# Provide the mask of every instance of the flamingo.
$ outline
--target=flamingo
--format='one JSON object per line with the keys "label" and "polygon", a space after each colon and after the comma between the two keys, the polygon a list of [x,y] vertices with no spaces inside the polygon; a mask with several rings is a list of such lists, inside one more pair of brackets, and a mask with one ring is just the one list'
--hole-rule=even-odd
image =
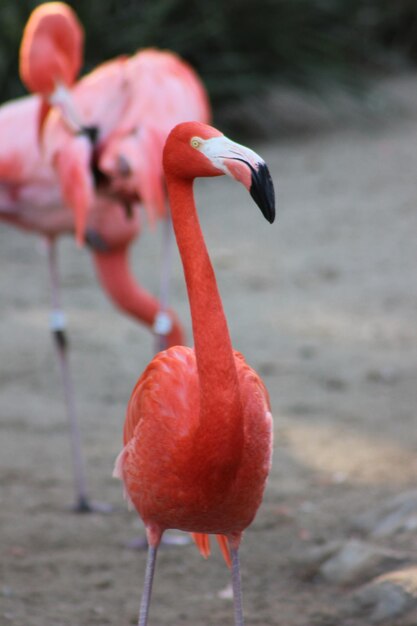
{"label": "flamingo", "polygon": [[[103,64],[74,85],[75,77],[79,67],[83,41],[81,25],[72,9],[59,1],[38,6],[32,13],[24,30],[20,53],[20,75],[28,89],[40,93],[45,103],[40,122],[45,158],[57,171],[64,199],[75,215],[77,242],[83,244],[88,213],[97,194],[116,198],[128,207],[135,200],[141,201],[152,225],[158,219],[165,218],[163,257],[160,294],[161,307],[156,330],[165,329],[170,326],[169,316],[165,316],[168,299],[171,240],[171,229],[166,209],[166,196],[163,182],[162,153],[164,142],[171,128],[181,121],[192,119],[208,122],[211,116],[209,101],[203,84],[192,68],[174,53],[152,49],[143,50],[130,57],[121,57]],[[161,331],[158,346],[159,350],[167,346]],[[56,60],[51,63],[50,56],[55,54]]]}
{"label": "flamingo", "polygon": [[[92,510],[98,506],[89,501],[82,458],[80,437],[68,360],[68,346],[65,317],[61,308],[56,249],[56,241],[59,236],[74,233],[74,217],[71,211],[64,206],[60,188],[54,171],[44,160],[38,144],[37,123],[41,102],[37,96],[28,96],[0,106],[0,135],[2,139],[0,146],[0,221],[6,222],[20,229],[42,236],[47,245],[51,298],[50,324],[62,376],[67,415],[70,427],[76,499],[74,509],[79,512]],[[138,321],[153,329],[161,308],[160,302],[136,283],[129,266],[129,247],[138,235],[140,228],[138,208],[134,205],[131,219],[126,219],[125,210],[121,204],[109,198],[97,198],[88,217],[87,236],[99,281],[107,294],[120,309]],[[175,345],[184,342],[182,330],[174,311],[167,310],[171,326],[165,328],[168,345]]]}
{"label": "flamingo", "polygon": [[124,430],[124,446],[116,461],[114,475],[122,479],[126,495],[144,522],[149,545],[144,586],[138,621],[139,626],[147,625],[157,550],[165,530],[171,528],[192,532],[202,555],[208,555],[210,533],[218,536],[227,560],[231,562],[235,625],[243,626],[239,560],[239,546],[244,529],[251,523],[261,502],[271,462],[272,440],[272,421],[268,393],[261,379],[238,352],[233,350],[226,320],[212,267],[200,228],[193,196],[193,180],[200,176],[208,177],[226,174],[243,183],[270,224],[274,221],[275,213],[273,184],[266,164],[255,152],[231,141],[213,127],[197,122],[186,122],[176,126],[169,135],[164,148],[163,161],[175,234],[183,266],[189,299],[195,348],[173,347],[156,355],[137,382],[128,404]]}

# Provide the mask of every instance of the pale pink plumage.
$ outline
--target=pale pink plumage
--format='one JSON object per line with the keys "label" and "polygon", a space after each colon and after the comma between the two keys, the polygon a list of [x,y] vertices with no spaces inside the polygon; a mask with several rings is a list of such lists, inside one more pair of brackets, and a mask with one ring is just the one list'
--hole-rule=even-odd
{"label": "pale pink plumage", "polygon": [[[48,214],[57,214],[62,206],[61,196],[56,176],[53,170],[42,157],[37,138],[36,121],[40,105],[40,98],[36,96],[29,96],[4,104],[0,108],[0,219],[7,219],[16,223],[21,222],[21,226],[36,227],[36,219],[34,215],[30,216],[31,211],[37,214],[40,224],[44,224],[47,230]],[[65,209],[68,219],[61,215],[63,230],[70,230],[73,222],[70,211]]]}
{"label": "pale pink plumage", "polygon": [[[84,128],[97,128],[97,142],[89,146],[90,165],[106,176],[96,191],[128,201],[135,199],[143,202],[151,222],[165,215],[165,197],[162,167],[162,151],[165,140],[173,125],[191,118],[206,122],[210,117],[210,110],[206,93],[201,82],[191,67],[171,52],[150,49],[140,51],[131,57],[117,59],[103,64],[75,84],[71,90],[71,99]],[[71,143],[80,143],[80,137],[75,135],[59,109],[50,111],[45,123],[43,137],[46,160],[56,166],[70,152],[73,156],[80,148],[71,152]],[[78,184],[79,204],[75,197],[69,202],[79,216],[91,207],[91,190],[94,185],[93,174],[86,166],[88,147],[80,153]],[[58,170],[62,189],[68,188],[68,172]],[[77,235],[82,236],[82,217]]]}
{"label": "pale pink plumage", "polygon": [[[87,137],[64,138],[70,143],[69,155],[75,151],[74,159],[65,158],[56,167],[69,173],[64,179],[68,185],[67,198],[63,197],[56,173],[44,158],[37,137],[37,118],[41,102],[39,96],[28,96],[0,106],[0,220],[26,231],[53,239],[64,234],[73,234],[75,229],[74,216],[65,201],[80,192],[76,185],[70,183],[76,175],[86,148]],[[98,277],[103,288],[120,309],[151,327],[160,308],[159,302],[139,286],[130,272],[128,261],[128,248],[138,236],[141,228],[139,206],[134,202],[131,207],[131,215],[127,216],[125,207],[112,197],[98,196],[91,190],[91,201],[86,224],[87,231],[97,236],[103,249],[92,249]],[[172,337],[168,337],[169,345],[184,342],[178,321],[174,313],[170,311],[173,323]],[[83,176],[88,169],[80,170]]]}
{"label": "pale pink plumage", "polygon": [[[51,278],[51,296],[55,320],[59,306],[59,285],[56,262],[54,241],[59,235],[75,233],[74,214],[64,203],[56,173],[44,158],[38,142],[37,123],[41,100],[36,96],[29,96],[0,106],[0,220],[23,230],[41,235],[48,240],[48,256]],[[161,307],[157,299],[140,287],[130,270],[128,255],[130,245],[139,234],[140,228],[138,205],[131,206],[131,216],[126,216],[126,208],[112,198],[106,197],[96,197],[92,194],[93,201],[88,214],[87,230],[97,248],[92,252],[98,278],[103,288],[116,305],[123,311],[152,329]],[[74,466],[77,499],[76,510],[90,510],[91,505],[87,500],[78,429],[67,357],[64,323],[60,322],[60,328],[52,329],[62,371],[67,410],[73,440]],[[183,342],[181,327],[174,313],[166,311],[172,325],[166,336],[167,345],[174,345]],[[72,164],[68,158],[61,166],[71,170]],[[80,145],[74,140],[71,145],[71,151]],[[78,189],[74,184],[69,190],[69,195]],[[63,320],[62,313],[58,313],[58,319]],[[76,140],[85,141],[86,137],[80,137]],[[75,159],[75,168],[80,164]]]}

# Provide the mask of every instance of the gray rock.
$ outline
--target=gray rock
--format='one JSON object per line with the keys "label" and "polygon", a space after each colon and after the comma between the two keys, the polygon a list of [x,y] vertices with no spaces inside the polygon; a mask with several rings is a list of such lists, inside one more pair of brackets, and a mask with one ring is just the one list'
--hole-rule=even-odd
{"label": "gray rock", "polygon": [[343,545],[342,541],[331,541],[326,543],[309,547],[300,552],[295,556],[294,561],[300,577],[306,580],[314,578],[318,573],[323,563],[339,552]]}
{"label": "gray rock", "polygon": [[386,569],[399,566],[407,561],[407,556],[398,552],[384,548],[365,542],[354,539],[351,539],[344,544],[328,559],[323,562],[319,569],[320,575],[326,580],[330,582],[342,585],[347,585],[356,584],[367,578],[373,577]]}
{"label": "gray rock", "polygon": [[354,527],[375,537],[388,537],[404,531],[417,531],[417,490],[412,490],[400,494],[389,500],[380,507],[371,511],[367,512],[356,519],[354,523]]}
{"label": "gray rock", "polygon": [[351,608],[353,613],[366,613],[371,623],[378,623],[388,620],[396,619],[405,615],[417,608],[417,567],[410,567],[385,574],[377,578],[357,591],[353,594]]}

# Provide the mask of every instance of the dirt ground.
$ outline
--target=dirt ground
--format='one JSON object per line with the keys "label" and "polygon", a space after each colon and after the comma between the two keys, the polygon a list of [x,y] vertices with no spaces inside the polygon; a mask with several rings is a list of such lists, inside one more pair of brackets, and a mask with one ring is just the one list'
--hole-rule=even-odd
{"label": "dirt ground", "polygon": [[[417,76],[395,84],[390,92],[400,105],[320,130],[253,146],[268,161],[277,189],[277,222],[269,226],[242,187],[222,178],[197,183],[197,200],[235,345],[262,375],[270,391],[275,422],[275,447],[273,467],[262,509],[245,537],[241,552],[245,615],[248,626],[367,626],[366,614],[351,615],[345,610],[354,586],[305,575],[303,560],[313,547],[357,536],[352,525],[357,516],[378,506],[394,495],[416,486],[417,466],[417,322],[417,245]],[[153,353],[150,334],[114,310],[96,283],[88,251],[76,249],[71,239],[61,240],[60,251],[65,307],[69,319],[73,367],[91,495],[116,507],[110,515],[75,515],[66,510],[72,499],[72,477],[59,374],[48,332],[48,282],[43,248],[38,240],[2,224],[0,230],[0,482],[0,624],[18,626],[121,626],[136,623],[146,556],[144,552],[127,550],[125,543],[143,531],[135,513],[126,511],[120,483],[111,477],[114,460],[120,449],[125,407],[134,383]],[[233,624],[228,573],[215,546],[211,559],[204,561],[192,545],[160,549],[150,620],[151,625]],[[153,291],[158,283],[159,239],[147,231],[134,247],[133,264],[138,278]],[[175,255],[172,301],[190,333],[189,315],[179,258]],[[379,546],[405,549],[417,559],[417,533],[379,540]],[[410,617],[388,623],[415,625]]]}

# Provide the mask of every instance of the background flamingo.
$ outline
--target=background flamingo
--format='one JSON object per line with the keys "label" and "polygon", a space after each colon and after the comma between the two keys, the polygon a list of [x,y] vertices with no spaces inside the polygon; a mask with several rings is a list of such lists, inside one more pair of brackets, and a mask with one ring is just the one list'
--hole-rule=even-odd
{"label": "background flamingo", "polygon": [[[80,438],[68,361],[68,347],[65,318],[61,308],[59,282],[56,254],[56,238],[63,234],[74,233],[74,217],[72,212],[64,206],[55,172],[43,159],[38,145],[37,124],[41,102],[37,96],[30,96],[0,106],[0,219],[21,229],[41,235],[47,243],[48,261],[51,289],[51,326],[62,375],[68,419],[70,424],[76,496],[76,510],[82,511],[91,510],[91,505],[88,499],[80,445]],[[126,220],[125,208],[113,199],[97,198],[88,216],[87,237],[100,283],[117,306],[135,319],[153,329],[160,310],[160,303],[137,283],[130,270],[128,257],[130,246],[140,231],[138,207],[133,206],[131,218]],[[171,328],[166,338],[170,346],[183,342],[182,330],[174,313],[168,310]]]}
{"label": "background flamingo", "polygon": [[236,626],[243,625],[238,550],[243,530],[251,523],[260,504],[270,465],[272,442],[272,422],[267,391],[261,379],[246,363],[242,355],[233,351],[227,325],[212,266],[205,246],[193,200],[193,181],[195,177],[228,174],[245,185],[269,222],[273,222],[275,215],[273,184],[266,165],[256,153],[229,140],[213,127],[191,122],[178,125],[169,135],[164,152],[164,163],[175,233],[184,269],[191,311],[195,348],[174,347],[157,355],[137,382],[129,402],[124,430],[124,447],[116,462],[115,475],[122,478],[127,495],[144,521],[149,545],[144,587],[138,626],[146,626],[157,550],[165,529],[174,528],[193,532],[202,553],[208,553],[208,534],[218,534],[223,545],[226,538],[230,547]]}
{"label": "background flamingo", "polygon": [[[87,497],[79,443],[79,436],[68,364],[63,315],[60,310],[59,281],[54,242],[56,235],[75,228],[70,215],[62,206],[62,200],[76,211],[75,229],[79,240],[85,237],[94,249],[94,259],[99,279],[114,302],[126,312],[152,326],[159,338],[159,347],[183,342],[182,332],[173,313],[167,309],[167,284],[164,280],[164,306],[138,286],[130,271],[128,261],[128,245],[139,231],[138,208],[131,200],[144,199],[148,208],[158,204],[158,212],[162,212],[162,184],[152,139],[156,132],[142,129],[140,133],[143,146],[148,150],[148,157],[143,156],[139,179],[144,192],[140,195],[136,184],[134,194],[124,186],[122,195],[117,182],[113,190],[108,177],[97,167],[98,149],[127,111],[127,105],[132,96],[127,89],[128,82],[123,72],[124,62],[120,59],[105,65],[87,80],[80,97],[84,105],[79,113],[68,90],[77,77],[82,62],[83,30],[75,14],[65,3],[45,3],[35,9],[26,27],[21,47],[20,66],[22,78],[29,88],[42,93],[42,101],[28,100],[29,117],[32,116],[32,135],[26,138],[35,169],[34,177],[48,200],[31,198],[28,202],[10,202],[10,195],[24,197],[27,186],[34,184],[31,177],[26,175],[30,159],[25,148],[23,158],[17,156],[15,147],[6,150],[2,179],[6,197],[2,218],[22,228],[39,232],[47,236],[53,313],[51,320],[62,371],[68,413],[71,425],[77,492],[77,510],[90,509]],[[64,132],[50,135],[57,140],[51,153],[44,149],[45,160],[39,167],[40,155],[36,147],[36,128],[41,132],[51,106],[56,106],[56,121]],[[117,157],[128,187],[131,172],[128,160],[121,154]],[[50,164],[56,169],[60,186],[59,190],[49,169]],[[96,191],[104,187],[108,193],[97,195]],[[54,211],[47,211],[50,198]],[[43,136],[43,148],[49,144]],[[111,155],[106,159],[111,164]]]}
{"label": "background flamingo", "polygon": [[[106,62],[73,86],[82,58],[83,38],[82,28],[73,10],[64,3],[53,2],[41,5],[33,11],[24,30],[20,53],[20,71],[22,79],[30,90],[38,91],[42,97],[43,105],[40,121],[45,158],[56,170],[65,202],[75,212],[76,234],[78,242],[84,241],[87,216],[97,196],[118,199],[126,208],[127,217],[131,216],[133,203],[140,200],[153,224],[157,218],[167,217],[162,171],[162,148],[169,130],[177,123],[186,119],[209,120],[210,109],[206,92],[200,80],[193,70],[173,53],[147,49],[129,58],[125,57]],[[164,234],[159,311],[153,323],[159,351],[169,345],[166,339],[173,325],[168,306],[171,235],[170,223],[167,219]],[[116,302],[121,294],[115,294]],[[56,57],[52,63],[51,54]]]}
{"label": "background flamingo", "polygon": [[[42,137],[46,159],[57,171],[63,196],[76,215],[76,237],[79,242],[83,241],[88,212],[96,194],[116,197],[128,207],[137,199],[143,203],[151,223],[167,214],[162,169],[162,149],[167,135],[175,124],[190,118],[206,122],[210,120],[210,109],[206,92],[200,80],[192,68],[173,53],[149,49],[141,51],[131,57],[124,57],[105,63],[81,80],[69,90],[82,52],[82,36],[75,36],[73,31],[81,28],[72,10],[62,3],[47,3],[34,10],[26,26],[21,46],[20,63],[22,79],[30,90],[39,92],[50,105],[57,104],[47,117],[43,116],[44,125]],[[169,256],[169,226],[165,235],[166,240],[162,279],[161,300],[163,307],[167,303]],[[51,64],[48,57],[55,48],[59,63]],[[65,36],[69,43],[64,47],[60,42],[67,24],[68,30]]]}

